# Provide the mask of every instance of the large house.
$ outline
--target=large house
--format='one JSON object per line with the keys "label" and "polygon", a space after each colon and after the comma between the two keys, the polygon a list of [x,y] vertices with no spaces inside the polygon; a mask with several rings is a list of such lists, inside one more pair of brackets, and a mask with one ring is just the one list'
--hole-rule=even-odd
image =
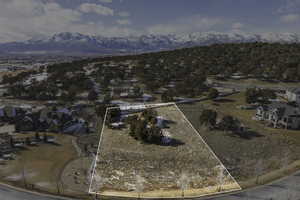
{"label": "large house", "polygon": [[257,108],[256,119],[263,121],[266,121],[275,128],[297,129],[300,129],[300,111],[299,107],[293,106],[285,103],[279,102],[274,102],[269,105],[267,105],[261,106]]}
{"label": "large house", "polygon": [[286,93],[286,97],[289,102],[294,102],[298,104],[300,104],[300,88],[291,88],[287,90]]}

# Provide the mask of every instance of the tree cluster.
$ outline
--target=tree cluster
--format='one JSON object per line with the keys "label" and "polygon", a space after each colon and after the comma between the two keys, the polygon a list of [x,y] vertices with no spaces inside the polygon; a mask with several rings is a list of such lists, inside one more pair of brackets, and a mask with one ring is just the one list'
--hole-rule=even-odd
{"label": "tree cluster", "polygon": [[253,103],[260,103],[265,104],[269,103],[269,99],[274,99],[276,98],[276,94],[273,90],[267,89],[260,89],[254,88],[250,88],[246,90],[245,99],[246,97],[246,102],[250,104]]}
{"label": "tree cluster", "polygon": [[156,126],[156,112],[150,109],[147,109],[142,113],[140,117],[135,116],[130,119],[129,118],[130,130],[130,135],[137,140],[138,140],[144,143],[156,144],[160,144],[163,136],[162,132],[160,128]]}
{"label": "tree cluster", "polygon": [[200,116],[199,121],[200,119],[200,124],[210,128],[214,128],[216,126],[217,116],[217,112],[209,109],[204,109],[206,110],[203,110]]}

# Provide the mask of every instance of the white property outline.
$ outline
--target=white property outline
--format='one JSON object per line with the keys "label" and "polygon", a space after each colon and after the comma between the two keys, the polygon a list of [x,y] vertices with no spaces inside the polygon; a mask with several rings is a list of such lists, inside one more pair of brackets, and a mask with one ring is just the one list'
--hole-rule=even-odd
{"label": "white property outline", "polygon": [[[145,106],[144,110],[145,109],[153,108],[157,107],[168,106],[174,105],[176,108],[182,115],[184,119],[189,125],[196,133],[204,144],[223,168],[225,169],[229,176],[234,182],[238,187],[238,189],[234,189],[225,191],[216,192],[212,194],[196,195],[198,196],[190,197],[189,195],[189,198],[193,198],[211,196],[222,194],[226,194],[228,193],[242,190],[242,188],[239,184],[224,165],[211,148],[205,141],[200,134],[194,127],[177,105],[174,101],[169,103],[148,104],[124,105],[127,106],[137,107],[140,106]],[[106,108],[106,110],[103,122],[100,139],[99,142],[96,157],[94,162],[94,166],[91,179],[88,193],[90,194],[101,195],[101,193],[92,191],[91,190],[95,172],[97,166],[98,156],[102,139],[106,119],[108,111],[108,110],[117,108],[121,108],[115,105],[114,107],[110,107]],[[142,198],[149,199],[169,199],[169,198],[173,199],[175,197],[144,197]],[[127,196],[124,196],[124,197],[128,197]],[[131,197],[132,196],[128,196],[129,197]]]}
{"label": "white property outline", "polygon": [[92,184],[95,171],[97,164],[98,158],[98,154],[100,149],[100,145],[102,140],[102,137],[103,133],[102,135],[105,125],[105,124],[107,113],[109,108],[106,108],[105,114],[102,126],[100,138],[97,150],[96,157],[94,163],[95,163],[94,166],[91,179],[90,182],[89,190],[88,193],[93,194],[99,194],[95,192],[93,192],[91,190]]}

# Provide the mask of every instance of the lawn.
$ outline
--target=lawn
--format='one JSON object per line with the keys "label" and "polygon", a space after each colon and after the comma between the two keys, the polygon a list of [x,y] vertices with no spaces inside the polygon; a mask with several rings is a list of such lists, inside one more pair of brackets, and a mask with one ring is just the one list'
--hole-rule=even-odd
{"label": "lawn", "polygon": [[[130,137],[128,127],[122,130],[110,129],[105,126],[102,135],[95,174],[92,181],[92,186],[93,192],[98,192],[105,195],[111,194],[125,196],[136,196],[138,189],[137,183],[141,178],[143,185],[142,196],[146,197],[179,196],[181,195],[180,185],[178,183],[182,176],[186,176],[188,180],[188,188],[186,191],[186,196],[201,195],[215,193],[219,184],[217,178],[219,174],[218,166],[224,174],[224,182],[221,184],[224,191],[240,189],[239,187],[206,145],[201,139],[198,134],[180,112],[174,104],[170,106],[160,107],[155,108],[158,114],[169,121],[168,128],[164,129],[175,142],[170,145],[144,144]],[[97,177],[101,177],[100,181],[96,181]]]}
{"label": "lawn", "polygon": [[7,165],[1,167],[0,170],[1,180],[19,186],[24,186],[24,183],[30,190],[33,184],[35,189],[37,189],[49,192],[57,192],[57,185],[60,184],[60,179],[61,173],[67,163],[78,156],[72,144],[73,136],[52,134],[57,138],[57,144],[41,144],[35,147],[29,147],[23,150],[20,150],[16,156],[16,160],[7,161]]}

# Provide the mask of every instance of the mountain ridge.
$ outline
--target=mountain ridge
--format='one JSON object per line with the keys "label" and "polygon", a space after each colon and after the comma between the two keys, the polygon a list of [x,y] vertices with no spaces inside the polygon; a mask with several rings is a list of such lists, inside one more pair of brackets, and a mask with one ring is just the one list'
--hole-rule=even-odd
{"label": "mountain ridge", "polygon": [[175,34],[163,35],[155,35],[151,34],[147,35],[122,37],[108,37],[87,35],[79,33],[61,32],[48,37],[32,39],[22,42],[12,42],[0,44],[0,52],[9,54],[40,53],[44,54],[48,53],[67,54],[108,54],[131,53],[140,53],[153,51],[168,50],[179,48],[217,44],[224,43],[239,43],[258,42],[277,43],[275,42],[284,43],[300,43],[300,35],[295,33],[264,33],[260,34],[238,33],[201,32],[197,32],[189,34],[183,34],[179,35]]}

